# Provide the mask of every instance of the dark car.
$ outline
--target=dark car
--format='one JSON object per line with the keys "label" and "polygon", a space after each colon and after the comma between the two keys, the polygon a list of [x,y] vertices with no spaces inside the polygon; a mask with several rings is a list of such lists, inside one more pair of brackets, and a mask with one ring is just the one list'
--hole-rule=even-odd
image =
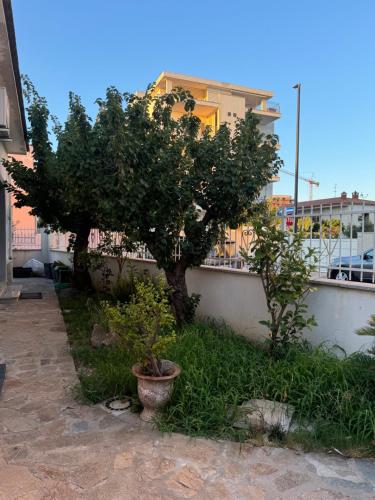
{"label": "dark car", "polygon": [[371,249],[358,256],[336,258],[331,261],[328,271],[328,278],[333,279],[346,281],[350,280],[355,281],[359,281],[374,282],[373,276],[375,271],[374,264],[374,249]]}

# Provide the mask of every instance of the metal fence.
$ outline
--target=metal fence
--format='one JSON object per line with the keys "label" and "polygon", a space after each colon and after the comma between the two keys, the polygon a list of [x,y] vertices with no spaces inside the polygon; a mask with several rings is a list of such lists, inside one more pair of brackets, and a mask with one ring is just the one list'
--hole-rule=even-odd
{"label": "metal fence", "polygon": [[295,217],[292,209],[284,208],[279,211],[282,227],[286,230],[292,232],[294,227],[304,235],[304,248],[314,248],[318,258],[316,275],[320,277],[328,277],[333,279],[349,281],[347,280],[375,283],[375,263],[374,259],[375,237],[375,203],[350,199],[342,199],[341,203],[319,204],[319,205],[309,202],[300,207]]}
{"label": "metal fence", "polygon": [[12,232],[12,248],[15,250],[41,250],[41,234],[34,229],[28,229],[14,228]]}
{"label": "metal fence", "polygon": [[[276,216],[278,224],[292,237],[295,225],[303,235],[303,247],[307,250],[312,247],[315,251],[317,258],[316,271],[313,277],[327,277],[339,280],[350,280],[375,283],[375,264],[373,256],[375,245],[375,205],[365,204],[342,204],[313,205],[301,208],[295,217],[292,209],[284,208],[280,209]],[[236,229],[225,229],[225,235],[212,249],[204,262],[206,266],[248,271],[247,265],[241,255],[242,251],[249,252],[255,236],[251,225],[244,225]],[[52,233],[50,237],[50,249],[66,251],[69,241],[69,234],[62,234]],[[153,260],[152,256],[145,245],[140,244],[135,251],[127,254],[131,258]],[[93,230],[90,235],[89,244],[89,249],[97,249],[101,239],[101,233],[97,230]],[[180,254],[180,245],[178,241],[175,250],[176,259]]]}

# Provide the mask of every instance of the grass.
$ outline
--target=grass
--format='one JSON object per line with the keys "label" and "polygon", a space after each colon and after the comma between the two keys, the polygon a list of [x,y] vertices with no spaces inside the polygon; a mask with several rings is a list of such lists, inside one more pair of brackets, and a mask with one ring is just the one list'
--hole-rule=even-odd
{"label": "grass", "polygon": [[166,411],[160,423],[163,430],[184,432],[191,435],[204,435],[214,437],[227,437],[233,434],[228,407],[253,398],[265,398],[294,405],[296,410],[295,417],[302,424],[313,423],[313,431],[300,433],[290,439],[304,442],[306,446],[336,447],[342,449],[365,446],[371,448],[370,444],[375,438],[375,360],[364,354],[356,354],[342,360],[322,347],[311,349],[291,349],[278,359],[271,358],[265,351],[234,334],[226,327],[197,324],[185,330],[168,354],[169,358],[181,364],[183,371],[175,386],[172,403]]}
{"label": "grass", "polygon": [[97,349],[93,349],[90,343],[90,338],[93,326],[97,318],[89,304],[92,302],[92,298],[84,294],[78,297],[59,299],[67,329],[71,350],[80,379],[80,386],[77,392],[82,399],[96,403],[112,397],[136,393],[136,382],[129,369],[134,362],[130,354],[123,350],[109,347],[104,347]]}
{"label": "grass", "polygon": [[[306,449],[321,448],[337,448],[350,454],[375,454],[375,359],[360,353],[341,359],[323,347],[315,348],[292,348],[278,358],[271,358],[266,351],[235,334],[227,327],[212,324],[198,323],[185,328],[178,335],[178,341],[170,347],[166,357],[180,364],[183,370],[175,385],[171,403],[166,409],[157,424],[162,431],[177,431],[193,436],[204,436],[216,438],[247,439],[248,435],[232,428],[233,418],[227,409],[252,398],[266,398],[295,405],[295,417],[301,424],[312,423],[312,430],[295,433],[288,437],[289,445],[303,445]],[[92,350],[89,341],[93,319],[87,307],[87,296],[73,299],[60,299],[74,357],[80,374],[82,395],[93,403],[115,395],[136,394],[136,384],[129,370],[134,360],[129,354],[119,349],[104,348]]]}

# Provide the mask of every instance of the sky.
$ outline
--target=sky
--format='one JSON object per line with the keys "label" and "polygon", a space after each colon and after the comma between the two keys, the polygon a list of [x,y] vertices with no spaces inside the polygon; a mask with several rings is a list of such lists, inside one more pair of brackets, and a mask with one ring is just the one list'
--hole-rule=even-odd
{"label": "sky", "polygon": [[[104,96],[107,86],[114,85],[122,91],[143,90],[163,69],[273,91],[275,101],[280,104],[282,116],[275,126],[281,145],[280,155],[287,170],[294,171],[296,123],[296,91],[292,87],[297,81],[301,83],[300,175],[314,177],[321,185],[313,191],[315,200],[357,190],[366,198],[375,200],[374,114],[375,106],[375,0],[269,0],[265,1],[241,0],[192,0],[185,2],[138,0],[12,0],[21,72],[31,78],[41,95],[46,97],[52,114],[64,122],[67,112],[68,92],[72,90],[80,95],[91,117],[96,115],[95,99]],[[281,173],[281,180],[273,187],[276,194],[293,194],[294,178]],[[300,199],[308,199],[308,184],[300,180]]]}

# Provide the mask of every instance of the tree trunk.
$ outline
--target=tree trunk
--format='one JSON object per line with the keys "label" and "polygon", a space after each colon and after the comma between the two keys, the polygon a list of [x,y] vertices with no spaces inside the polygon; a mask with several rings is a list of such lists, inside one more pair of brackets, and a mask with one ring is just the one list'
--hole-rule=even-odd
{"label": "tree trunk", "polygon": [[74,243],[73,266],[73,282],[74,286],[80,290],[90,289],[92,285],[90,274],[89,273],[87,255],[88,249],[89,237],[91,229],[89,226],[81,226],[76,233],[76,237]]}
{"label": "tree trunk", "polygon": [[171,297],[173,310],[178,326],[188,321],[188,303],[189,299],[186,282],[186,266],[181,261],[174,264],[174,265],[171,269],[165,270],[166,277],[168,284],[172,289],[172,295]]}

